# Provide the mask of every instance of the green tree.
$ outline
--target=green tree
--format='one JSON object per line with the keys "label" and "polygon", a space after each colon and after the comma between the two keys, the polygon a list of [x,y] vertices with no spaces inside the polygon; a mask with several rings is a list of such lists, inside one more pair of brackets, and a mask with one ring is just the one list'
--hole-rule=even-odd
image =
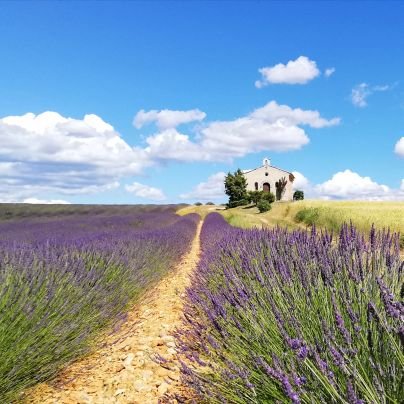
{"label": "green tree", "polygon": [[247,182],[245,177],[240,169],[239,169],[233,174],[229,172],[224,181],[225,187],[225,192],[229,197],[228,207],[233,207],[240,206],[248,204]]}
{"label": "green tree", "polygon": [[293,200],[304,200],[304,192],[300,190],[296,190],[293,195]]}
{"label": "green tree", "polygon": [[257,207],[260,213],[266,212],[272,209],[271,203],[264,199],[262,199],[258,202]]}
{"label": "green tree", "polygon": [[276,198],[277,200],[281,200],[287,183],[286,177],[282,177],[280,180],[275,183],[276,191]]}
{"label": "green tree", "polygon": [[269,192],[263,192],[261,199],[266,201],[270,203],[270,204],[274,202],[275,200],[275,195],[273,193]]}
{"label": "green tree", "polygon": [[262,199],[263,195],[263,191],[255,190],[257,191],[249,191],[248,194],[248,200],[256,205]]}

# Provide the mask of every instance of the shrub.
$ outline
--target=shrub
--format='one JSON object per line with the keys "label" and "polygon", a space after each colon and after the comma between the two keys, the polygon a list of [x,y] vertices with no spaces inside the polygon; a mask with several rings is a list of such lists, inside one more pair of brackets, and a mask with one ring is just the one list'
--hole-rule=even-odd
{"label": "shrub", "polygon": [[264,192],[262,195],[261,199],[262,199],[270,203],[273,203],[275,200],[275,195],[273,193],[269,192]]}
{"label": "shrub", "polygon": [[226,206],[228,207],[226,208],[233,208],[235,207],[248,205],[249,201],[246,199],[241,199],[243,200],[238,200],[229,202]]}
{"label": "shrub", "polygon": [[311,226],[315,224],[318,220],[320,216],[320,213],[318,208],[311,207],[309,208],[305,208],[297,212],[295,216],[295,220],[299,222],[302,222],[306,224]]}
{"label": "shrub", "polygon": [[255,205],[261,200],[263,195],[263,191],[258,191],[258,190],[256,191],[249,191],[248,194],[248,200]]}
{"label": "shrub", "polygon": [[207,202],[206,205],[215,205],[215,203],[213,202]]}
{"label": "shrub", "polygon": [[271,210],[271,205],[267,200],[263,199],[262,199],[258,202],[257,207],[260,213],[263,213],[268,211]]}
{"label": "shrub", "polygon": [[201,206],[203,204],[201,202],[197,202],[193,205],[197,206]]}
{"label": "shrub", "polygon": [[304,200],[304,192],[300,190],[296,190],[293,195],[293,200]]}

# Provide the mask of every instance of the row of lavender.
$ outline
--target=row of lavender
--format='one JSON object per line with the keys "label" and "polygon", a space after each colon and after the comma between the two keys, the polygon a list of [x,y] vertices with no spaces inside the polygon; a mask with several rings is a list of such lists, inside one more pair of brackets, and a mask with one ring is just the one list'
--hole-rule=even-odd
{"label": "row of lavender", "polygon": [[94,341],[106,327],[123,321],[125,310],[151,285],[172,267],[188,249],[194,236],[199,217],[191,215],[181,218],[172,213],[159,213],[155,212],[121,216],[81,216],[48,220],[25,220],[0,223],[0,402],[8,402],[15,398],[22,389],[53,376],[64,365],[89,351]]}
{"label": "row of lavender", "polygon": [[397,235],[372,230],[369,238],[365,238],[352,227],[345,225],[336,239],[328,233],[298,231],[290,232],[280,228],[272,230],[244,230],[231,228],[219,214],[209,214],[202,229],[202,258],[187,294],[188,298],[185,326],[177,337],[183,356],[183,380],[202,401],[241,403],[282,402],[305,403],[400,403],[404,396],[404,329],[403,278],[404,263],[400,261]]}

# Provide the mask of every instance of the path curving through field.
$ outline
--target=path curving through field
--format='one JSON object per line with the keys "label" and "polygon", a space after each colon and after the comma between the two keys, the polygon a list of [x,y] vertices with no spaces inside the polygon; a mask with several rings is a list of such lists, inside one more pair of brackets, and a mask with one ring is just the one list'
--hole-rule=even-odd
{"label": "path curving through field", "polygon": [[[118,403],[143,404],[165,402],[163,396],[178,389],[180,376],[173,333],[177,327],[181,325],[181,321],[184,292],[189,283],[189,277],[199,261],[201,220],[190,250],[179,265],[163,279],[144,298],[142,303],[133,310],[118,331],[103,339],[103,347],[93,354],[69,366],[52,383],[43,383],[33,388],[27,396],[26,402],[46,404],[55,403],[79,404]],[[159,366],[153,358],[157,353],[167,362]]]}

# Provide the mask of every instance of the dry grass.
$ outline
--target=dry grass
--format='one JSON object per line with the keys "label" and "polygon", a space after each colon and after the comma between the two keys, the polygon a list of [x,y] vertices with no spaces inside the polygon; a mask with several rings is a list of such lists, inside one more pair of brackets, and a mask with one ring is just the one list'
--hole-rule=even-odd
{"label": "dry grass", "polygon": [[[312,212],[313,220],[316,225],[334,230],[337,230],[343,222],[352,221],[354,225],[362,231],[368,232],[373,224],[378,228],[389,228],[394,231],[404,233],[404,202],[382,202],[360,201],[309,201],[305,201],[290,203],[291,207],[288,214],[295,220],[298,212],[305,211],[299,215],[303,217],[310,216],[310,211]],[[310,222],[310,217],[309,220],[303,220],[307,223]]]}
{"label": "dry grass", "polygon": [[222,211],[224,210],[224,206],[216,205],[200,205],[202,206],[189,205],[178,210],[176,213],[181,216],[186,215],[192,213],[196,213],[200,215],[202,219],[209,213],[217,211]]}
{"label": "dry grass", "polygon": [[[338,230],[342,223],[352,221],[361,231],[368,232],[373,224],[378,228],[388,227],[392,230],[404,234],[404,202],[341,201],[306,200],[297,202],[279,202],[272,205],[272,210],[261,215],[255,207],[241,207],[220,211],[229,223],[235,226],[244,228],[268,226],[273,227],[278,225],[287,227],[291,229],[305,227],[313,223],[320,227],[332,230]],[[204,206],[189,206],[180,210],[178,214],[184,214],[195,212],[204,217],[207,213],[223,208],[219,206]],[[295,217],[300,216],[300,221]]]}

